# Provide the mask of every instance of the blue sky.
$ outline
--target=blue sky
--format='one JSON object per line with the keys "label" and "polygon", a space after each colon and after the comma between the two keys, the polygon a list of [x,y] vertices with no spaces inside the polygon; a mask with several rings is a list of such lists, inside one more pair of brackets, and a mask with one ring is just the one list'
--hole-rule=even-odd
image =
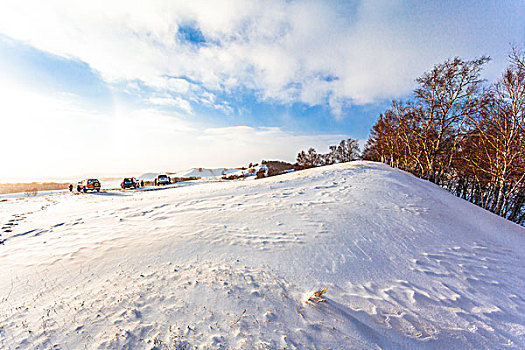
{"label": "blue sky", "polygon": [[525,42],[525,4],[521,1],[328,1],[180,1],[154,1],[146,3],[130,1],[95,1],[87,3],[60,1],[6,1],[0,3],[0,94],[4,100],[0,107],[3,128],[0,146],[5,152],[0,181],[19,181],[88,176],[135,175],[148,171],[166,171],[194,167],[240,166],[263,159],[294,160],[298,151],[314,145],[321,153],[344,137],[365,140],[379,113],[388,107],[391,99],[407,98],[414,87],[414,79],[440,61],[456,55],[467,59],[489,54],[492,58],[483,75],[490,81],[496,79],[504,68],[511,43],[523,47]]}

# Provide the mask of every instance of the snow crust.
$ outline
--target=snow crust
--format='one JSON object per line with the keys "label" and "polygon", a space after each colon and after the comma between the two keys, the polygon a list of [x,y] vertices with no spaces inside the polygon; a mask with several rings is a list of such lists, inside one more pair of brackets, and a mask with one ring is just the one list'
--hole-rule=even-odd
{"label": "snow crust", "polygon": [[[437,186],[379,163],[351,162],[252,181],[177,183],[157,191],[114,191],[87,194],[65,193],[0,202],[0,349],[86,348],[105,349],[369,349],[430,348],[520,349],[525,347],[525,229],[449,194]],[[328,286],[325,303],[306,302],[314,291]]]}

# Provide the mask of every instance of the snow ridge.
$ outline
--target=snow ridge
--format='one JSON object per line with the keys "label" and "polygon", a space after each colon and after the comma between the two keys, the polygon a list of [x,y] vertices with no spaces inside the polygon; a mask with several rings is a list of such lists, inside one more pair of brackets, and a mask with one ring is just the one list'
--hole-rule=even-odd
{"label": "snow ridge", "polygon": [[[51,348],[244,349],[307,349],[496,348],[521,349],[525,344],[525,265],[522,252],[525,246],[525,229],[451,195],[439,187],[382,164],[367,162],[350,162],[253,181],[221,182],[197,182],[189,186],[173,186],[161,191],[148,191],[77,194],[63,193],[0,203],[1,240],[0,254],[0,348]],[[307,302],[308,297],[319,288],[328,288],[325,303]]]}

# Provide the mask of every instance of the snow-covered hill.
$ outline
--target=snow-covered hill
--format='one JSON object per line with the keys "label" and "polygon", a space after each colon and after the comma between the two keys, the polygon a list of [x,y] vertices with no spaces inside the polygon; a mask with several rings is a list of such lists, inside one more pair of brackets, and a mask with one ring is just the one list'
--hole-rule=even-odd
{"label": "snow-covered hill", "polygon": [[[168,173],[171,177],[188,178],[192,177],[205,178],[209,178],[220,179],[224,174],[228,175],[234,173],[240,172],[240,169],[230,168],[216,168],[212,169],[208,168],[189,168],[191,169],[180,170],[173,173]],[[153,181],[159,173],[146,173],[139,176],[138,178],[142,180],[149,181]]]}
{"label": "snow-covered hill", "polygon": [[[525,229],[455,197],[434,185],[378,163],[352,162],[253,181],[198,183],[153,191],[61,194],[1,202],[0,273],[0,348],[79,348],[187,349],[273,349],[470,348],[474,349],[525,348]],[[314,291],[327,287],[326,303],[305,302]]]}
{"label": "snow-covered hill", "polygon": [[185,178],[191,177],[210,178],[219,178],[223,175],[228,173],[232,171],[232,169],[224,168],[217,168],[213,169],[203,168],[192,168],[176,172],[173,176]]}

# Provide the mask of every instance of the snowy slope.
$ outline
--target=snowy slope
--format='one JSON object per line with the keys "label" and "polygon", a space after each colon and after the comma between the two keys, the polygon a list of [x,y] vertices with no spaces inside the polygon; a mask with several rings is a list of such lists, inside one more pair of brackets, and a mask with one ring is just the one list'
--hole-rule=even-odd
{"label": "snowy slope", "polygon": [[[0,348],[113,348],[180,349],[199,347],[205,349],[311,349],[430,348],[517,349],[525,347],[525,229],[470,204],[425,181],[378,163],[352,162],[253,181],[201,183],[148,192],[69,193],[0,202],[3,245],[0,250]],[[304,302],[313,291],[326,286],[327,303]]]}
{"label": "snowy slope", "polygon": [[224,168],[209,169],[207,168],[192,168],[176,172],[173,176],[185,178],[190,177],[195,177],[206,178],[210,177],[215,178],[220,178],[224,174],[232,169]]}
{"label": "snowy slope", "polygon": [[197,177],[205,179],[220,179],[224,175],[240,175],[245,174],[248,176],[249,171],[252,171],[254,176],[258,169],[259,171],[260,165],[249,170],[245,169],[231,168],[217,168],[213,169],[203,168],[193,168],[181,171],[179,171],[172,175],[174,177],[188,178],[189,177]]}
{"label": "snowy slope", "polygon": [[[220,179],[224,175],[240,175],[244,174],[248,175],[249,171],[245,169],[231,168],[189,168],[191,169],[179,170],[174,173],[168,172],[170,177],[189,178],[194,177],[203,179],[208,180],[213,180]],[[153,181],[159,173],[146,173],[139,176],[138,179],[149,181]],[[259,170],[261,166],[258,166],[251,169],[253,176]]]}
{"label": "snowy slope", "polygon": [[159,173],[145,173],[137,177],[139,180],[150,181],[154,181],[157,175],[161,174]]}

